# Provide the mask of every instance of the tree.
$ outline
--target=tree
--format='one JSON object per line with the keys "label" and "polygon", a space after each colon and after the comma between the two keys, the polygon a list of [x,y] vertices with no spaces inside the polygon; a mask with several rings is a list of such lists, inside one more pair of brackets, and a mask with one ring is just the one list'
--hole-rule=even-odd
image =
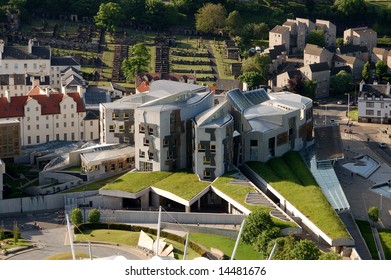
{"label": "tree", "polygon": [[345,16],[353,16],[357,15],[364,14],[367,6],[366,5],[365,0],[335,0],[334,5],[338,12],[342,13]]}
{"label": "tree", "polygon": [[239,12],[235,10],[230,13],[229,14],[226,20],[226,27],[230,35],[238,35],[240,28],[241,30],[242,23],[242,19]]}
{"label": "tree", "polygon": [[92,223],[99,223],[100,221],[100,211],[98,209],[94,208],[90,210],[88,214],[88,221]]}
{"label": "tree", "polygon": [[292,92],[293,93],[300,94],[303,92],[304,84],[301,76],[297,75],[293,75],[295,76],[288,80],[288,91]]}
{"label": "tree", "polygon": [[83,217],[82,212],[80,208],[74,208],[73,210],[72,208],[71,215],[71,222],[76,225],[81,224],[83,221]]}
{"label": "tree", "polygon": [[99,6],[99,10],[95,17],[94,18],[96,25],[104,28],[110,32],[111,34],[115,32],[124,18],[124,14],[123,14],[121,6],[117,3],[111,2],[107,2],[109,3],[103,3]]}
{"label": "tree", "polygon": [[309,98],[313,100],[315,100],[316,96],[316,92],[317,82],[312,80],[306,80],[302,83],[304,84],[303,91],[301,94],[302,95]]}
{"label": "tree", "polygon": [[267,251],[269,256],[271,256],[270,255],[275,244],[276,244],[276,247],[274,253],[272,257],[273,260],[291,260],[291,253],[295,245],[296,241],[294,237],[292,236],[286,236],[284,237],[279,237],[269,243]]}
{"label": "tree", "polygon": [[342,70],[336,75],[330,79],[330,86],[332,90],[332,92],[336,95],[338,95],[346,93],[352,90],[352,75],[348,74],[346,71]]}
{"label": "tree", "polygon": [[128,81],[129,81],[135,78],[137,74],[141,73],[148,72],[150,68],[150,62],[151,56],[150,51],[143,43],[139,43],[131,47],[130,51],[131,57],[122,61],[122,70],[127,80]]}
{"label": "tree", "polygon": [[257,238],[255,243],[253,245],[255,250],[260,253],[264,256],[268,255],[267,254],[268,245],[275,239],[280,236],[280,228],[276,227],[272,227],[272,228],[264,230],[262,232]]}
{"label": "tree", "polygon": [[307,43],[316,45],[320,47],[326,47],[326,43],[324,35],[324,31],[322,30],[311,30],[308,37],[307,42]]}
{"label": "tree", "polygon": [[342,257],[338,254],[335,252],[331,251],[329,252],[323,253],[319,256],[318,260],[342,260]]}
{"label": "tree", "polygon": [[386,74],[387,74],[388,67],[386,62],[382,61],[383,60],[378,60],[375,65],[375,72],[379,79],[380,80]]}
{"label": "tree", "polygon": [[368,209],[368,216],[370,220],[371,220],[373,224],[377,222],[379,219],[379,208],[374,206],[373,206]]}
{"label": "tree", "polygon": [[270,75],[269,70],[270,58],[268,54],[255,54],[254,56],[244,59],[242,65],[242,71],[243,73],[250,72],[259,72],[262,77],[261,85],[262,84],[266,84],[268,79]]}
{"label": "tree", "polygon": [[247,83],[249,89],[256,88],[260,85],[261,85],[263,81],[263,77],[261,73],[260,72],[250,71],[251,72],[246,72],[239,76],[238,78],[243,82]]}
{"label": "tree", "polygon": [[304,239],[303,239],[296,243],[290,255],[291,255],[292,259],[295,260],[316,260],[320,257],[321,252],[314,242],[310,240]]}
{"label": "tree", "polygon": [[344,45],[344,39],[342,38],[337,38],[336,41],[336,47],[338,48]]}
{"label": "tree", "polygon": [[258,209],[253,212],[249,214],[245,222],[241,237],[242,241],[247,244],[251,244],[255,243],[258,237],[262,232],[263,231],[272,228],[273,224],[270,215],[266,212],[262,210]]}
{"label": "tree", "polygon": [[19,227],[16,221],[13,224],[13,233],[14,243],[16,244],[18,241],[20,237],[20,234]]}
{"label": "tree", "polygon": [[263,22],[258,24],[254,23],[249,23],[244,25],[241,29],[240,35],[246,43],[253,39],[259,40],[259,39],[263,40],[263,38],[267,37],[269,32],[269,29],[267,24]]}
{"label": "tree", "polygon": [[6,239],[5,238],[5,233],[3,221],[2,221],[0,225],[0,240]]}
{"label": "tree", "polygon": [[226,15],[227,13],[223,5],[217,4],[208,3],[198,10],[195,16],[196,23],[196,27],[197,31],[207,33],[217,34],[224,29],[225,25]]}
{"label": "tree", "polygon": [[362,72],[362,78],[365,80],[363,81],[368,81],[370,77],[370,64],[368,60],[364,65]]}

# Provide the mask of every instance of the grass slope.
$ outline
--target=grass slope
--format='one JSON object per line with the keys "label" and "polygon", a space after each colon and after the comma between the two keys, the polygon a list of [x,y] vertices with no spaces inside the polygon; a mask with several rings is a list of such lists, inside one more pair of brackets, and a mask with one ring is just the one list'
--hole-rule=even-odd
{"label": "grass slope", "polygon": [[249,167],[251,168],[265,180],[283,196],[303,214],[322,230],[328,236],[333,239],[342,238],[351,238],[344,225],[325,197],[323,193],[305,164],[297,152],[288,152],[283,157],[270,159],[267,163],[255,162],[248,162]]}
{"label": "grass slope", "polygon": [[173,173],[167,172],[128,172],[102,188],[104,190],[117,190],[124,191],[132,193],[136,193],[142,190],[171,175]]}
{"label": "grass slope", "polygon": [[154,184],[153,187],[155,187],[172,193],[186,200],[190,200],[196,195],[210,185],[210,183],[203,181],[199,181],[198,176],[191,172],[183,171],[181,172],[177,172]]}

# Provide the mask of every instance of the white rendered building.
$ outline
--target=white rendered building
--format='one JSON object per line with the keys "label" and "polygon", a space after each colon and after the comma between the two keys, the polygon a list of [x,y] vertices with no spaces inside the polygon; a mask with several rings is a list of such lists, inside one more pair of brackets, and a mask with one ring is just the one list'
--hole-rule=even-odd
{"label": "white rendered building", "polygon": [[76,141],[82,140],[87,141],[99,138],[99,123],[98,119],[86,118],[86,112],[84,103],[79,93],[75,92],[65,94],[35,87],[25,96],[12,96],[7,95],[0,98],[0,105],[3,109],[0,119],[19,119],[21,130],[21,146],[31,145],[44,143],[55,140]]}

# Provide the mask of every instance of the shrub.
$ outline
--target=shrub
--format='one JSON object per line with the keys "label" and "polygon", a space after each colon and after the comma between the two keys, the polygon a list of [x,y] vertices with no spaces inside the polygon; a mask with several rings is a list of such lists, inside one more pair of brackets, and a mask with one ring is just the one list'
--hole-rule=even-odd
{"label": "shrub", "polygon": [[88,221],[91,223],[99,223],[100,221],[100,211],[98,209],[94,208],[90,210],[88,216]]}

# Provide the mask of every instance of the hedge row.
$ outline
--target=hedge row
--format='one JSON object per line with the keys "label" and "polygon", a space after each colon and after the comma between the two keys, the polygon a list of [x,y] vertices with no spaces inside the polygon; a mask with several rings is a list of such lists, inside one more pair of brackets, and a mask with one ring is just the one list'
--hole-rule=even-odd
{"label": "hedge row", "polygon": [[[140,232],[141,230],[148,234],[157,235],[157,230],[151,228],[139,226],[130,225],[126,224],[121,224],[113,223],[115,224],[99,223],[83,223],[74,228],[74,234],[85,231],[90,230],[105,229],[109,228],[112,230],[122,230],[136,232]],[[180,236],[176,235],[172,233],[161,231],[160,235],[165,238],[184,244],[186,243],[186,239]],[[189,247],[200,255],[204,257],[208,256],[207,252],[196,243],[191,241],[188,242]]]}

